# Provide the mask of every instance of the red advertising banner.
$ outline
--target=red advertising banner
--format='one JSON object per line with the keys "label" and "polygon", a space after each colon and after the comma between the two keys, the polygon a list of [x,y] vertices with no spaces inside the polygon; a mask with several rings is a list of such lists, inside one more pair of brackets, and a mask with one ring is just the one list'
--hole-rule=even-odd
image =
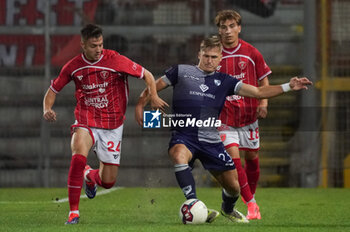
{"label": "red advertising banner", "polygon": [[[7,35],[2,34],[0,37],[0,67],[26,67],[39,66],[43,65],[45,60],[44,35],[30,35],[26,34],[22,35]],[[0,26],[5,26],[9,27],[14,26],[37,26],[41,28],[44,26],[45,10],[47,0],[0,0]],[[50,0],[50,25],[55,26],[76,26],[80,27],[85,23],[94,21],[95,14],[99,0]],[[54,66],[61,66],[71,58],[80,52],[80,31],[76,31],[76,35],[51,35],[51,53],[52,57],[51,61]]]}

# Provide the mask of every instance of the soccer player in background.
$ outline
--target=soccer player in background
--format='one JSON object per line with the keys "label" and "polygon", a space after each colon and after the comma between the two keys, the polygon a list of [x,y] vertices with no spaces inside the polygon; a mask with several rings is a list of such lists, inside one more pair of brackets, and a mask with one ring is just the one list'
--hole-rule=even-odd
{"label": "soccer player in background", "polygon": [[[154,77],[150,72],[141,66],[115,51],[103,49],[103,37],[101,28],[92,24],[87,24],[81,31],[81,43],[82,53],[73,58],[64,65],[58,77],[53,80],[45,95],[43,103],[43,117],[50,122],[56,121],[56,113],[52,108],[58,93],[72,80],[75,84],[75,95],[77,103],[75,109],[75,122],[71,127],[72,136],[71,141],[72,158],[68,175],[68,195],[70,208],[69,217],[65,224],[77,224],[79,220],[79,204],[81,189],[85,179],[85,194],[90,198],[94,198],[97,190],[97,185],[107,189],[111,188],[115,184],[120,163],[121,148],[123,127],[129,92],[127,76],[130,75],[144,80],[150,93],[152,107],[161,109],[168,104],[158,97]],[[99,169],[92,170],[87,163],[87,156],[92,147],[101,163]]]}
{"label": "soccer player in background", "polygon": [[[261,99],[273,97],[290,90],[307,89],[307,85],[313,84],[306,78],[291,77],[290,82],[282,85],[256,87],[245,83],[227,74],[216,71],[222,57],[222,45],[218,36],[213,36],[202,41],[198,55],[199,65],[176,65],[165,71],[165,75],[156,81],[157,91],[161,91],[171,85],[173,89],[172,115],[178,116],[171,120],[177,120],[177,124],[172,129],[172,136],[168,148],[169,155],[174,165],[176,179],[184,194],[187,199],[197,198],[194,179],[192,175],[192,167],[195,160],[199,159],[204,167],[213,175],[223,188],[221,214],[234,222],[249,222],[246,217],[235,209],[235,205],[240,193],[237,173],[234,162],[226,151],[216,128],[219,115],[224,104],[227,96],[236,95]],[[146,89],[141,94],[135,109],[135,117],[139,125],[143,125],[143,110],[148,101],[150,91]],[[209,210],[207,222],[212,222],[219,214],[216,210]],[[216,122],[210,127],[200,126],[207,119]],[[185,123],[194,120],[196,122],[191,124]],[[181,127],[180,120],[184,121]]]}
{"label": "soccer player in background", "polygon": [[[223,124],[219,129],[221,138],[225,146],[226,150],[234,161],[238,173],[238,177],[242,199],[248,207],[246,218],[250,220],[255,219],[261,219],[260,211],[255,199],[256,188],[260,173],[259,164],[259,154],[260,144],[258,118],[266,118],[267,112],[268,100],[233,95],[227,97],[224,106],[220,115],[220,119]],[[233,10],[222,10],[216,16],[215,21],[223,46],[222,55],[223,57],[219,67],[219,71],[229,74],[247,84],[255,86],[265,86],[269,85],[268,76],[271,72],[259,51],[250,44],[239,38],[241,30],[241,18],[240,14]],[[243,170],[240,157],[240,150],[244,151],[245,163]]]}

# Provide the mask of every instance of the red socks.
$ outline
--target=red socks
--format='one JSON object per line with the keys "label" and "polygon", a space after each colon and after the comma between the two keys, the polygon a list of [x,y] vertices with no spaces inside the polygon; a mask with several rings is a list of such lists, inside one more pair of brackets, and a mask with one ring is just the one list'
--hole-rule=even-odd
{"label": "red socks", "polygon": [[83,185],[83,173],[86,163],[86,157],[80,154],[74,154],[71,159],[71,163],[68,175],[68,196],[70,207],[70,211],[74,211],[79,210],[79,203],[82,185]]}
{"label": "red socks", "polygon": [[241,164],[241,162],[240,158],[237,158],[233,159],[235,165],[238,173],[238,178],[240,186],[240,191],[241,195],[245,201],[246,202],[248,202],[253,199],[253,196],[250,189],[250,186],[248,185],[247,176]]}
{"label": "red socks", "polygon": [[106,189],[109,189],[113,187],[115,183],[115,181],[111,183],[106,183],[102,181],[99,175],[99,169],[93,169],[95,170],[91,170],[87,176],[88,179],[94,184],[96,184]]}
{"label": "red socks", "polygon": [[[77,211],[79,210],[79,206],[80,196],[84,178],[83,174],[87,159],[86,157],[80,154],[74,154],[72,157],[69,171],[68,176],[68,196],[70,207],[70,211]],[[102,182],[100,177],[99,175],[99,171],[98,169],[96,170],[91,170],[89,174],[88,173],[88,178],[93,182],[98,184],[98,185],[108,189],[114,186],[115,182],[110,183],[106,183]]]}
{"label": "red socks", "polygon": [[259,161],[259,157],[256,158],[252,160],[245,160],[245,170],[243,170],[240,159],[233,159],[234,162],[238,173],[238,177],[241,190],[241,194],[243,198],[246,202],[249,202],[253,198],[256,191],[257,185],[260,175]]}
{"label": "red socks", "polygon": [[255,194],[260,174],[259,161],[259,157],[256,158],[252,160],[245,160],[245,171],[248,181],[250,188],[252,194]]}
{"label": "red socks", "polygon": [[100,176],[99,175],[99,169],[92,169],[94,170],[90,170],[89,174],[87,174],[87,178],[94,184],[96,184],[100,186],[102,185]]}

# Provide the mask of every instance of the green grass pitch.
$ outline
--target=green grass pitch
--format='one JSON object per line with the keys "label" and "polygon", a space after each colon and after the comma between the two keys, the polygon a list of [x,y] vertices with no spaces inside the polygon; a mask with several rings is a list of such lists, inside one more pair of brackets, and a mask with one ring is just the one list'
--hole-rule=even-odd
{"label": "green grass pitch", "polygon": [[[67,192],[66,188],[51,188],[47,189],[31,188],[0,188],[0,231],[12,231],[16,232],[27,231],[82,231],[86,232],[93,231],[114,231],[177,232],[198,231],[202,232],[249,231],[269,232],[274,231],[350,231],[350,189],[307,189],[285,188],[259,188],[256,196],[261,210],[262,220],[252,221],[248,224],[242,224],[232,223],[221,215],[213,224],[193,225],[183,225],[178,217],[178,211],[181,204],[185,199],[179,188],[117,188],[106,194],[97,196],[93,199],[82,198],[80,202],[80,223],[76,225],[64,225],[68,215],[69,206],[66,200]],[[198,198],[205,202],[209,208],[220,209],[221,201],[221,190],[217,188],[198,188],[197,192]],[[246,215],[246,208],[239,199],[236,208]],[[104,190],[99,188],[99,192]]]}

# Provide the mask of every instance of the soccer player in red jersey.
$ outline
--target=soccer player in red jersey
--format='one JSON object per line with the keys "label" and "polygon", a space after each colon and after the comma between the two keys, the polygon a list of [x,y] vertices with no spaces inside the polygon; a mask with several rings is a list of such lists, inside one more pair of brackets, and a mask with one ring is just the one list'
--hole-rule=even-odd
{"label": "soccer player in red jersey", "polygon": [[[227,151],[233,159],[237,169],[241,191],[241,195],[248,208],[247,219],[262,219],[259,208],[254,197],[260,172],[259,167],[259,158],[258,153],[260,148],[258,118],[266,118],[268,102],[266,98],[259,100],[254,98],[244,97],[233,95],[226,98],[225,104],[220,116],[220,119],[223,124],[219,129],[221,138]],[[222,10],[216,16],[215,21],[224,47],[222,53],[223,57],[219,67],[219,71],[229,74],[247,84],[255,86],[265,86],[269,85],[268,76],[271,72],[259,51],[250,44],[239,38],[241,30],[241,18],[240,14],[233,10]],[[245,160],[245,168],[242,167],[239,150],[244,150]]]}
{"label": "soccer player in red jersey", "polygon": [[[157,94],[154,77],[148,70],[115,51],[103,49],[103,37],[101,28],[92,24],[88,24],[81,31],[81,40],[82,54],[76,56],[64,65],[58,77],[53,80],[45,95],[43,105],[43,117],[50,122],[56,121],[56,113],[52,108],[58,93],[72,80],[75,84],[75,95],[77,103],[75,109],[75,122],[71,127],[72,134],[71,141],[72,158],[68,175],[68,195],[70,207],[69,217],[66,224],[77,224],[79,220],[79,202],[82,185],[85,179],[85,193],[90,199],[96,196],[97,185],[107,189],[111,188],[115,184],[120,163],[120,156],[123,126],[129,92],[127,76],[130,75],[144,80],[150,93],[152,107],[161,109],[168,105]],[[86,163],[88,153],[91,148],[95,151],[100,161],[100,168],[93,170]]]}

